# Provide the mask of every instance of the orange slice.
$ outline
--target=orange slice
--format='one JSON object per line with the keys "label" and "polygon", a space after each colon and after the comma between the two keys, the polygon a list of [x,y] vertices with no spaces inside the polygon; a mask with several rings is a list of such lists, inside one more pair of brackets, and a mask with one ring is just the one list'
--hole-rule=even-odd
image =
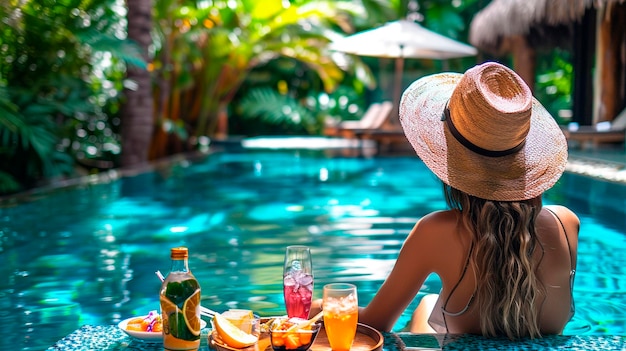
{"label": "orange slice", "polygon": [[166,297],[161,295],[160,297],[161,311],[162,315],[165,314],[169,315],[173,313],[178,313],[178,306],[172,302]]}
{"label": "orange slice", "polygon": [[216,313],[213,320],[216,329],[221,339],[229,346],[235,348],[243,348],[248,347],[253,345],[257,342],[258,338],[257,336],[244,332],[228,320],[221,315]]}
{"label": "orange slice", "polygon": [[182,310],[187,327],[192,334],[196,336],[200,335],[201,331],[201,325],[199,315],[199,310],[201,298],[201,290],[197,289],[194,293],[185,300]]}

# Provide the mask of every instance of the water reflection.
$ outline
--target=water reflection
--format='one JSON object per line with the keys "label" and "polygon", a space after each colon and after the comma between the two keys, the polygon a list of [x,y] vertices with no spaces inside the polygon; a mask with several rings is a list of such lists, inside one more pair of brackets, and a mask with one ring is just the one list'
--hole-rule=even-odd
{"label": "water reflection", "polygon": [[[425,214],[445,207],[439,183],[416,158],[364,159],[329,159],[283,153],[217,154],[198,164],[183,163],[157,172],[141,174],[109,183],[95,184],[38,195],[23,203],[0,204],[0,274],[8,279],[0,281],[0,322],[7,328],[0,345],[13,349],[43,349],[82,325],[112,325],[124,318],[157,309],[160,283],[153,272],[169,272],[169,248],[183,244],[190,248],[190,267],[202,285],[202,305],[218,311],[230,308],[249,308],[263,316],[284,314],[281,279],[285,245],[302,244],[312,247],[315,282],[314,298],[321,297],[321,286],[330,282],[343,281],[357,283],[361,304],[369,301],[391,268],[404,239],[418,219]],[[616,209],[604,211],[599,202],[585,203],[584,189],[591,189],[597,202],[602,186],[586,184],[586,180],[567,176],[546,198],[547,202],[563,203],[575,208],[582,219],[579,265],[575,288],[578,312],[566,332],[624,334],[622,313],[625,303],[626,259],[620,254],[626,246],[626,216],[596,216]],[[623,190],[619,188],[601,193],[612,207],[620,201]],[[431,275],[419,295],[441,290],[439,280]],[[408,321],[410,309],[397,324],[398,330]]]}

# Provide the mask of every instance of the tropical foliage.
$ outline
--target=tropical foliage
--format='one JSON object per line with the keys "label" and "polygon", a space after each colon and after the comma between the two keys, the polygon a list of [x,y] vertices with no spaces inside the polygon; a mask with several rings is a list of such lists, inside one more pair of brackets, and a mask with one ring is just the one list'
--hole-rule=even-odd
{"label": "tropical foliage", "polygon": [[[43,181],[74,174],[78,163],[91,168],[103,161],[109,166],[119,152],[119,142],[116,129],[119,120],[109,118],[109,113],[114,112],[119,98],[118,94],[123,76],[119,71],[125,66],[114,66],[120,58],[137,65],[145,65],[136,54],[135,47],[123,40],[123,18],[116,0],[96,0],[90,1],[68,0],[59,1],[31,0],[27,1],[9,0],[0,5],[1,24],[0,33],[0,193],[10,193],[38,185]],[[111,64],[106,67],[98,67],[94,64],[105,59]]]}
{"label": "tropical foliage", "polygon": [[[0,193],[10,193],[38,185],[43,181],[74,174],[78,170],[94,171],[119,166],[121,128],[125,119],[121,108],[124,88],[132,88],[134,82],[125,80],[128,65],[149,71],[152,76],[155,131],[149,156],[153,159],[196,148],[228,132],[245,135],[268,134],[318,134],[329,118],[358,119],[376,94],[384,93],[388,87],[376,85],[376,72],[391,71],[390,60],[354,57],[328,51],[327,44],[334,38],[378,26],[411,14],[429,29],[465,42],[471,17],[486,4],[484,0],[195,0],[153,0],[153,40],[146,66],[137,47],[126,40],[125,2],[121,0],[7,0],[0,4]],[[408,60],[404,68],[417,76],[447,69],[461,71],[475,62],[475,58],[446,61]]]}
{"label": "tropical foliage", "polygon": [[[355,71],[347,72],[336,90],[330,93],[320,88],[321,82],[301,65],[288,59],[280,59],[253,69],[234,98],[229,115],[229,131],[235,134],[248,135],[271,134],[315,134],[321,131],[325,121],[336,119],[359,119],[369,104],[375,101],[392,98],[385,95],[385,90],[392,91],[391,87],[379,84],[379,79],[371,80],[376,75],[391,74],[393,60],[372,58],[360,58],[343,55],[343,59],[352,60],[359,63],[366,62],[368,71],[359,66]],[[350,26],[334,34],[334,36],[347,35],[382,25],[387,22],[407,17],[410,12],[415,12],[419,20],[426,26],[449,37],[466,41],[469,22],[474,12],[478,10],[481,1],[471,0],[466,1],[430,0],[415,1],[401,0],[371,1],[352,2],[353,6],[358,6],[359,10],[343,14]],[[412,60],[406,64],[414,77],[439,71],[443,68],[444,63],[440,61],[424,60]],[[475,58],[450,60],[445,63],[447,68],[462,71],[474,62]]]}
{"label": "tropical foliage", "polygon": [[[321,91],[332,92],[344,78],[345,72],[332,58],[326,47],[333,34],[344,31],[350,23],[345,16],[365,15],[361,6],[349,1],[286,1],[276,0],[185,1],[163,0],[155,3],[156,51],[153,64],[157,84],[154,93],[157,109],[157,134],[153,142],[152,158],[158,158],[174,152],[188,149],[201,138],[219,136],[226,128],[230,104],[252,71],[280,58],[292,59],[302,65],[302,69],[314,73],[313,80],[319,80]],[[354,63],[362,70],[367,68],[358,61]]]}
{"label": "tropical foliage", "polygon": [[566,124],[570,121],[571,115],[567,112],[570,112],[572,107],[572,97],[573,67],[571,60],[571,55],[567,52],[560,50],[554,50],[549,53],[538,56],[538,73],[535,90],[535,94],[539,101],[542,101],[547,110],[554,116],[559,124]]}
{"label": "tropical foliage", "polygon": [[365,93],[374,87],[374,81],[371,77],[368,85],[351,74],[346,74],[338,86],[331,93],[325,90],[321,81],[301,64],[292,60],[283,58],[254,69],[250,74],[235,97],[229,111],[229,134],[252,136],[257,135],[288,135],[292,134],[311,135],[321,134],[325,125],[337,119],[357,119],[361,117],[367,104]]}

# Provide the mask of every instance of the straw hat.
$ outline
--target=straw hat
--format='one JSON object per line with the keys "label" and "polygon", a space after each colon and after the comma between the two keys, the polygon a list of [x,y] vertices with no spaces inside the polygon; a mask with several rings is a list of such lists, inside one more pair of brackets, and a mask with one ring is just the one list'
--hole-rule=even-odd
{"label": "straw hat", "polygon": [[473,196],[496,201],[516,201],[530,199],[538,196],[554,185],[564,171],[567,159],[567,141],[553,118],[533,96],[529,88],[517,74],[503,65],[493,62],[488,62],[469,69],[465,74],[453,73],[442,73],[424,77],[411,84],[403,94],[399,110],[399,117],[406,136],[421,159],[446,184]]}

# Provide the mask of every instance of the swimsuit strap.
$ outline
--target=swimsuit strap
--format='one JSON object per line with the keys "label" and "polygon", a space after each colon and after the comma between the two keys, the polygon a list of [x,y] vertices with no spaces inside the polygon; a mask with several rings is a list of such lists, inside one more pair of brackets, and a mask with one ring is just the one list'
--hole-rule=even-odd
{"label": "swimsuit strap", "polygon": [[563,230],[564,235],[566,239],[567,244],[570,257],[570,287],[571,295],[570,316],[570,320],[573,315],[575,311],[575,304],[573,296],[573,291],[575,274],[576,272],[575,267],[574,260],[570,243],[564,224],[558,215],[552,210],[546,207],[545,209],[552,213],[557,220],[560,224]]}
{"label": "swimsuit strap", "polygon": [[571,271],[575,273],[575,265],[570,243],[564,224],[560,218],[554,211],[549,209],[550,208],[544,208],[554,215],[555,218],[557,219],[561,226],[568,246],[568,249],[570,257],[570,263]]}
{"label": "swimsuit strap", "polygon": [[447,331],[447,326],[446,315],[455,317],[461,315],[466,312],[469,308],[473,300],[475,295],[475,290],[472,294],[467,304],[461,311],[457,312],[448,312],[446,309],[447,304],[454,293],[460,284],[464,277],[467,271],[472,254],[474,245],[473,241],[472,241],[468,255],[465,264],[461,277],[459,279],[452,289],[446,300],[444,304],[441,308],[444,325]]}

